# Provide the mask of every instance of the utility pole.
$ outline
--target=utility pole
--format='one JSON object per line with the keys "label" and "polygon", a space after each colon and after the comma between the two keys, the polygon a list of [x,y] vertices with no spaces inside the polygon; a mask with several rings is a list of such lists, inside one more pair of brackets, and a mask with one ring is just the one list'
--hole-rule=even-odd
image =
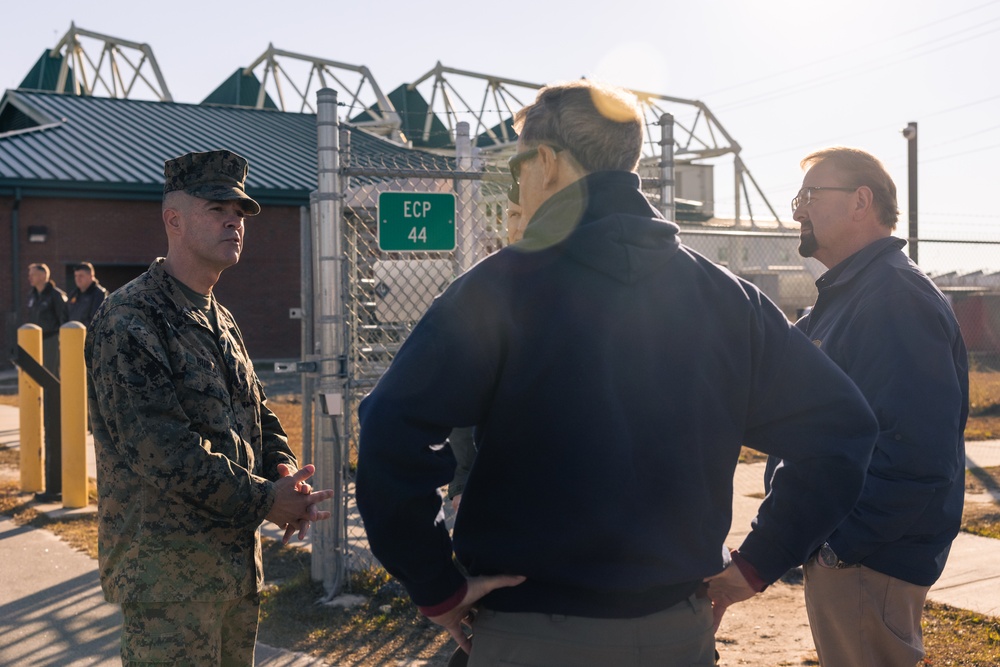
{"label": "utility pole", "polygon": [[918,178],[917,155],[917,122],[911,122],[902,131],[903,136],[908,142],[908,212],[909,226],[908,230],[909,242],[909,257],[914,263],[918,263]]}

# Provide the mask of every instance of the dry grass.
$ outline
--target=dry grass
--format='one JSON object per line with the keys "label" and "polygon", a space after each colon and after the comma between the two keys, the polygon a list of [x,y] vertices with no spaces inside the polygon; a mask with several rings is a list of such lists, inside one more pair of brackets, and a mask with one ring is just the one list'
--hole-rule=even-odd
{"label": "dry grass", "polygon": [[975,503],[968,503],[965,507],[963,513],[962,530],[969,533],[1000,540],[1000,506],[995,504]]}
{"label": "dry grass", "polygon": [[1000,663],[1000,619],[994,618],[929,601],[925,605],[922,623],[924,643],[927,657],[921,664],[929,666],[982,667],[997,667]]}
{"label": "dry grass", "polygon": [[21,493],[19,483],[15,481],[0,481],[0,513],[9,515],[19,524],[47,530],[57,535],[72,547],[85,553],[92,558],[97,559],[97,524],[96,513],[78,514],[56,518],[51,518],[37,511],[33,506],[34,495]]}
{"label": "dry grass", "polygon": [[448,635],[421,616],[395,583],[380,569],[356,574],[351,583],[352,592],[366,597],[364,604],[348,609],[331,607],[316,603],[325,595],[321,584],[311,581],[309,573],[310,555],[302,550],[283,548],[274,541],[266,541],[264,548],[265,572],[268,583],[262,599],[262,615],[258,638],[264,643],[314,655],[331,664],[362,667],[394,664],[416,660],[427,661],[427,665],[444,665],[454,648]]}
{"label": "dry grass", "polygon": [[969,373],[970,391],[970,413],[976,415],[992,414],[1000,416],[1000,372],[992,371],[973,371]]}
{"label": "dry grass", "polygon": [[20,452],[18,448],[11,448],[4,446],[0,446],[0,467],[5,467],[19,468],[20,462]]}
{"label": "dry grass", "polygon": [[[963,513],[962,530],[969,533],[1000,540],[1000,503],[996,499],[996,495],[1000,488],[1000,466],[978,468],[966,471],[966,493],[985,496],[986,500],[966,501]],[[992,497],[985,494],[993,494]]]}
{"label": "dry grass", "polygon": [[301,459],[302,447],[302,405],[301,398],[297,395],[281,395],[268,398],[267,405],[280,421],[289,439],[289,445],[296,457]]}
{"label": "dry grass", "polygon": [[980,416],[970,415],[967,424],[965,432],[966,441],[972,441],[995,440],[1000,439],[1000,416],[989,415],[987,416]]}
{"label": "dry grass", "polygon": [[1000,372],[992,371],[973,371],[969,373],[970,389],[970,414],[965,434],[968,441],[1000,439]]}

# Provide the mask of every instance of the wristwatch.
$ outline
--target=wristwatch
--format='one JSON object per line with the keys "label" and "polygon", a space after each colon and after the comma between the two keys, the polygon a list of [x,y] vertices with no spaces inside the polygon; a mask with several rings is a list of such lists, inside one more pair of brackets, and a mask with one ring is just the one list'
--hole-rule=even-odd
{"label": "wristwatch", "polygon": [[817,563],[822,567],[830,569],[841,569],[853,566],[852,565],[841,561],[827,541],[820,548],[816,555]]}

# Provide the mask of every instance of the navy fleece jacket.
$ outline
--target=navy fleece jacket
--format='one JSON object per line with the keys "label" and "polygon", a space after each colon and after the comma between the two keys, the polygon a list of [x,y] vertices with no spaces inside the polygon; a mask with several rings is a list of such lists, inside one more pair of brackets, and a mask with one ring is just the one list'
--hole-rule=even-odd
{"label": "navy fleece jacket", "polygon": [[879,433],[862,495],[850,514],[827,540],[840,558],[924,587],[938,580],[961,522],[965,491],[964,431],[968,414],[969,398],[967,353],[957,320],[943,293],[900,251],[906,241],[890,236],[872,243],[823,275],[817,282],[819,293],[815,308],[796,325],[855,382],[867,399],[879,421]]}
{"label": "navy fleece jacket", "polygon": [[599,617],[636,617],[668,607],[724,566],[723,543],[731,524],[733,472],[743,443],[786,460],[740,553],[770,582],[801,561],[843,519],[859,495],[875,436],[876,423],[861,394],[844,374],[808,341],[760,291],[680,244],[677,226],[660,218],[642,196],[635,173],[605,172],[591,174],[547,200],[532,218],[522,241],[488,257],[457,279],[429,308],[371,394],[361,404],[357,499],[374,555],[406,586],[417,605],[432,606],[450,598],[465,582],[452,560],[452,541],[438,514],[442,503],[437,488],[450,482],[455,463],[448,447],[439,448],[453,426],[477,425],[478,455],[469,477],[454,532],[454,554],[472,575],[514,573],[528,577],[521,585],[496,590],[482,601],[488,608]]}

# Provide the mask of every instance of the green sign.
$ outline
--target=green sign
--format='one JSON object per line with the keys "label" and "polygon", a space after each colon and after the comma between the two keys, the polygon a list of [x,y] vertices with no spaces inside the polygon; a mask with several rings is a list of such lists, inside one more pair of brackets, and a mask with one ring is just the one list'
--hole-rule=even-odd
{"label": "green sign", "polygon": [[378,246],[383,251],[449,252],[456,248],[456,206],[454,193],[381,192],[378,201]]}

